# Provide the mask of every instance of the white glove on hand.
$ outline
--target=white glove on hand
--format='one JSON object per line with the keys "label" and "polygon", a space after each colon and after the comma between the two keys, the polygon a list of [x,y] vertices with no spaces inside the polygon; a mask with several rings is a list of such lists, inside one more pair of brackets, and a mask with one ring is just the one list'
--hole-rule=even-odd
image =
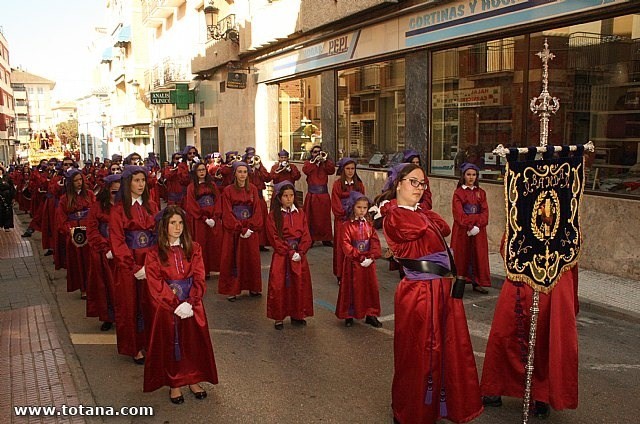
{"label": "white glove on hand", "polygon": [[240,235],[241,238],[245,238],[245,239],[250,237],[253,233],[253,231],[249,229],[247,229],[245,233]]}
{"label": "white glove on hand", "polygon": [[215,225],[215,220],[214,220],[210,218],[209,218],[205,220],[205,223],[211,228],[213,228]]}
{"label": "white glove on hand", "polygon": [[200,161],[199,157],[195,156],[194,155],[193,162],[196,164],[200,163]]}
{"label": "white glove on hand", "polygon": [[140,270],[135,273],[134,272],[134,277],[139,280],[142,280],[146,278],[146,273],[144,265]]}
{"label": "white glove on hand", "polygon": [[366,258],[359,264],[363,267],[369,267],[373,262],[374,261],[370,258]]}
{"label": "white glove on hand", "polygon": [[297,262],[301,261],[301,255],[297,252],[295,252],[292,256],[292,261]]}
{"label": "white glove on hand", "polygon": [[110,260],[114,258],[114,257],[111,250],[110,250],[105,254],[106,258]]}
{"label": "white glove on hand", "polygon": [[194,315],[192,305],[187,302],[183,302],[175,309],[174,313],[182,319],[188,318],[193,316]]}
{"label": "white glove on hand", "polygon": [[475,236],[479,233],[480,229],[476,226],[475,226],[470,230],[468,231],[468,235],[471,236]]}

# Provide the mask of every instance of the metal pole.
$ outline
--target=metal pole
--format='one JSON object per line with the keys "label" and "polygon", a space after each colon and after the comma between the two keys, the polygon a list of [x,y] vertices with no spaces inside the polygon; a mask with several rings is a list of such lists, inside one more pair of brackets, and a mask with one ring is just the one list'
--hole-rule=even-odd
{"label": "metal pole", "polygon": [[534,358],[536,338],[537,323],[539,308],[539,292],[535,290],[533,292],[533,298],[532,305],[530,309],[531,317],[528,349],[527,364],[525,368],[526,373],[525,382],[525,388],[522,414],[523,424],[527,424],[529,416],[529,408],[531,400],[531,394],[532,378],[534,367]]}

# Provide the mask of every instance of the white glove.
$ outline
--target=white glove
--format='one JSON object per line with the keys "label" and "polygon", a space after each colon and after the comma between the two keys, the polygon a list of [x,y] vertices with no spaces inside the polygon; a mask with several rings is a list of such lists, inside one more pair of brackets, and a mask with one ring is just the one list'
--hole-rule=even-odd
{"label": "white glove", "polygon": [[146,278],[146,274],[145,267],[144,265],[140,270],[135,273],[134,272],[134,277],[139,280],[142,280]]}
{"label": "white glove", "polygon": [[111,260],[114,257],[111,250],[109,250],[105,255],[107,259]]}
{"label": "white glove", "polygon": [[253,231],[249,229],[247,229],[245,233],[240,235],[241,238],[245,238],[245,239],[250,237],[253,233]]}
{"label": "white glove", "polygon": [[466,233],[470,236],[474,236],[478,234],[480,230],[477,226],[474,226],[474,227]]}
{"label": "white glove", "polygon": [[195,156],[194,155],[193,162],[196,164],[200,163],[200,161],[199,157]]}
{"label": "white glove", "polygon": [[359,264],[363,267],[368,267],[373,263],[373,259],[369,258],[366,258]]}
{"label": "white glove", "polygon": [[205,222],[209,227],[213,228],[215,225],[215,220],[210,218],[209,218],[205,220]]}
{"label": "white glove", "polygon": [[292,261],[297,262],[301,261],[301,255],[297,252],[295,252],[292,256]]}
{"label": "white glove", "polygon": [[187,302],[183,302],[175,309],[174,313],[182,319],[188,318],[193,316],[194,315],[192,305]]}

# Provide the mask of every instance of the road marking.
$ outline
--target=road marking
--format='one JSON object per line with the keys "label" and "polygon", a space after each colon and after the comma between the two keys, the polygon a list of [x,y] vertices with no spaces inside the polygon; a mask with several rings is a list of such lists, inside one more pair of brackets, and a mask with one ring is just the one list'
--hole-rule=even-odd
{"label": "road marking", "polygon": [[71,342],[75,345],[117,345],[116,334],[90,333],[70,333]]}
{"label": "road marking", "polygon": [[584,367],[592,370],[605,371],[614,371],[635,370],[640,370],[640,364],[585,364]]}
{"label": "road marking", "polygon": [[335,305],[332,304],[324,300],[320,299],[315,299],[313,303],[328,310],[332,312],[333,313],[335,313]]}
{"label": "road marking", "polygon": [[238,331],[234,330],[216,329],[209,329],[209,332],[212,333],[216,334],[233,335],[252,336],[256,335],[254,333],[250,332]]}

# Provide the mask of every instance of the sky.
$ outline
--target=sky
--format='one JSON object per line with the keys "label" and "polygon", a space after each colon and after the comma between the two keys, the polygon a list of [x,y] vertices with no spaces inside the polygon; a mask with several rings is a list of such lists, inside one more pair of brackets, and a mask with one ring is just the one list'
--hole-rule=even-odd
{"label": "sky", "polygon": [[56,82],[53,98],[61,101],[72,100],[90,93],[91,71],[96,62],[90,54],[88,46],[94,37],[94,28],[103,26],[107,0],[0,0],[0,26],[8,43],[11,68],[18,68]]}

